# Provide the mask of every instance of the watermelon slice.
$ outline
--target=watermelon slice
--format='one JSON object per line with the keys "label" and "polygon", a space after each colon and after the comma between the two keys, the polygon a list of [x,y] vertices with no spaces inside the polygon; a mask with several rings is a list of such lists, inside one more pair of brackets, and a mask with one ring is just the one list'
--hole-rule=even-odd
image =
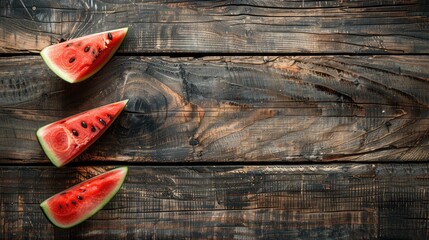
{"label": "watermelon slice", "polygon": [[69,228],[78,224],[89,218],[105,206],[114,196],[121,187],[127,174],[128,168],[126,167],[120,167],[107,172],[87,180],[49,198],[40,204],[41,207],[48,218],[53,224],[61,228]]}
{"label": "watermelon slice", "polygon": [[101,136],[112,123],[124,108],[128,100],[123,100],[125,101],[116,102],[77,114],[44,126],[38,129],[36,135],[43,149],[48,157],[55,166],[60,167],[68,163],[80,154]]}
{"label": "watermelon slice", "polygon": [[45,62],[53,72],[66,81],[72,83],[80,82],[90,77],[102,68],[114,54],[121,44],[127,34],[128,28],[124,28],[93,34],[70,40],[44,48],[40,53]]}

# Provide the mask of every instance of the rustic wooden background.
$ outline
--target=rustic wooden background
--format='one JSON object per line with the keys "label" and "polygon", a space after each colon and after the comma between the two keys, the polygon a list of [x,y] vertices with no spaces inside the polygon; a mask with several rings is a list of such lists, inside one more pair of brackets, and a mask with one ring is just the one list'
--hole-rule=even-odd
{"label": "rustic wooden background", "polygon": [[[312,1],[273,0],[255,1],[205,1],[169,0],[86,1],[0,0],[0,239],[256,239],[429,239],[429,2],[425,0]],[[128,98],[129,104],[111,128],[83,154],[64,168],[55,168],[46,158],[35,137],[37,128],[56,120],[97,106]],[[118,53],[103,69],[89,80],[73,85],[61,80],[47,68],[38,54],[41,49],[60,40],[126,26],[131,29]],[[128,164],[130,172],[120,192],[104,209],[84,223],[68,230],[56,228],[45,218],[39,206],[44,199],[76,183],[113,167]]]}

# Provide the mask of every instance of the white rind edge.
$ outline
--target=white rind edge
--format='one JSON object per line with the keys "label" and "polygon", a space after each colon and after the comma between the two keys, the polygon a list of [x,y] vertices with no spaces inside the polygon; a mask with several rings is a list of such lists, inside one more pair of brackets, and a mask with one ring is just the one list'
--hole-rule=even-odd
{"label": "white rind edge", "polygon": [[50,149],[43,138],[43,134],[42,133],[45,128],[52,124],[53,123],[46,125],[38,129],[36,133],[37,138],[42,148],[47,156],[50,160],[56,167],[60,167],[62,166],[58,160],[58,158]]}
{"label": "white rind edge", "polygon": [[[40,54],[42,57],[42,58],[47,65],[57,76],[66,81],[70,83],[73,83],[73,80],[63,72],[59,70],[59,69],[47,56],[47,52],[50,50],[49,47],[45,47],[40,53]],[[56,45],[51,45],[54,46]]]}
{"label": "white rind edge", "polygon": [[[128,173],[128,166],[123,166],[125,167],[119,167],[108,171],[95,177],[86,180],[78,184],[80,184],[93,179],[99,177],[112,171],[122,170],[123,171],[123,175],[122,179],[118,182],[117,186],[114,188],[110,194],[106,196],[105,200],[101,202],[99,206],[95,208],[89,213],[80,220],[72,224],[68,225],[63,225],[55,221],[47,205],[48,200],[58,195],[60,193],[58,193],[47,199],[40,204],[40,206],[49,220],[56,226],[63,229],[70,228],[79,224],[86,220],[94,215],[106,205],[116,194],[119,191],[123,184]],[[69,188],[71,188],[77,185],[75,185]],[[67,188],[66,190],[63,191],[67,191]]]}

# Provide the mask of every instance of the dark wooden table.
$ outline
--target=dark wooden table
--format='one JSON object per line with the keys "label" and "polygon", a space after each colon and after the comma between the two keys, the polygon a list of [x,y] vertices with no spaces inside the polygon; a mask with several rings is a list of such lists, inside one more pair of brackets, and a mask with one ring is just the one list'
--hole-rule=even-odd
{"label": "dark wooden table", "polygon": [[[156,0],[92,1],[0,0],[0,239],[291,239],[428,239],[429,232],[429,2],[425,0],[311,1],[307,0],[225,1]],[[35,131],[41,126],[72,114],[126,98],[130,99],[128,106],[110,129],[92,146],[68,166],[57,168],[50,163],[36,140]],[[90,79],[78,84],[70,84],[61,80],[47,68],[38,53],[43,48],[60,40],[127,26],[131,29],[121,48],[108,65]],[[129,174],[121,190],[105,208],[84,223],[67,230],[56,228],[45,217],[38,206],[44,199],[72,185],[111,168],[124,165],[129,166]]]}

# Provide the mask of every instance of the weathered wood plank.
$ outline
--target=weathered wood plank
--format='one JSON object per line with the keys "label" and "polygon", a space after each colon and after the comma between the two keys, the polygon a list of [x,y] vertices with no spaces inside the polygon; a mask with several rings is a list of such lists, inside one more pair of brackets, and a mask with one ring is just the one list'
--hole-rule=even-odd
{"label": "weathered wood plank", "polygon": [[50,72],[39,57],[13,57],[0,59],[0,156],[1,163],[37,163],[48,162],[37,142],[34,133],[38,127],[81,111],[126,98],[131,99],[125,110],[109,131],[79,158],[76,162],[98,161],[165,162],[298,161],[426,161],[429,156],[429,108],[429,56],[368,56],[358,57],[336,56],[311,57],[219,57],[197,58],[139,57],[117,57],[91,79],[78,84],[70,85]]}
{"label": "weathered wood plank", "polygon": [[274,0],[260,1],[247,0],[243,1],[118,1],[93,1],[63,0],[59,1],[31,0],[16,1],[0,0],[0,52],[19,52],[38,51],[62,38],[75,37],[119,27],[130,26],[130,32],[120,52],[127,53],[277,53],[429,53],[429,35],[428,26],[429,2],[425,0],[319,1]]}
{"label": "weathered wood plank", "polygon": [[427,226],[429,221],[428,164],[332,164],[326,165],[197,167],[130,167],[129,174],[122,188],[115,197],[104,209],[87,221],[68,231],[52,227],[38,206],[45,198],[110,167],[85,167],[56,169],[52,167],[0,167],[0,218],[1,224],[0,235],[8,239],[84,239],[141,238],[174,239],[192,238],[199,239],[289,239],[293,238],[308,239],[332,238],[337,239],[425,239],[429,233]]}

